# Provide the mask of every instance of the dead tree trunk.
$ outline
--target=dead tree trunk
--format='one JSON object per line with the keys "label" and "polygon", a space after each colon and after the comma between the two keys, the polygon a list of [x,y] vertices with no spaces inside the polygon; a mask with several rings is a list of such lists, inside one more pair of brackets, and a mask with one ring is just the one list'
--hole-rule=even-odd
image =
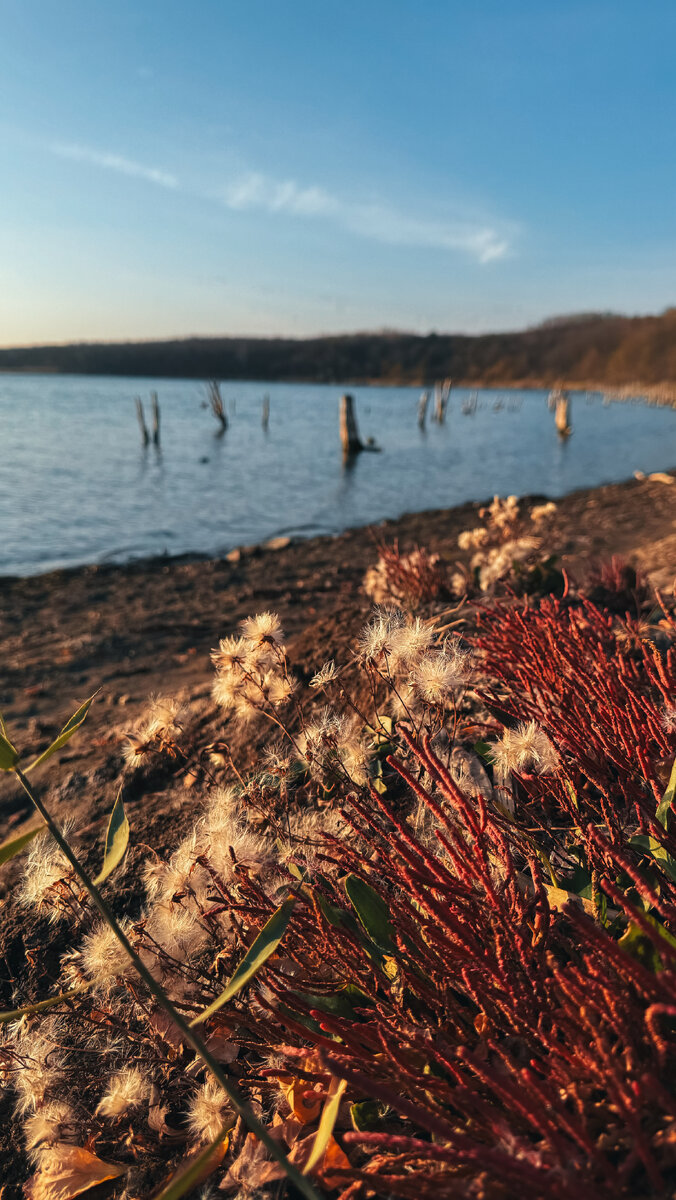
{"label": "dead tree trunk", "polygon": [[208,391],[210,404],[214,415],[220,424],[219,434],[225,433],[228,424],[220,389],[220,385],[217,381],[213,381],[208,384]]}
{"label": "dead tree trunk", "polygon": [[138,420],[141,432],[142,440],[144,446],[147,446],[150,440],[148,430],[145,421],[143,407],[140,397],[136,397],[135,401]]}
{"label": "dead tree trunk", "polygon": [[350,394],[345,394],[341,397],[340,406],[340,434],[344,458],[349,458],[363,450],[364,446],[359,436],[354,408],[354,397]]}
{"label": "dead tree trunk", "polygon": [[442,386],[436,382],[434,390],[435,403],[434,412],[434,420],[438,423],[443,423],[445,413],[445,409]]}
{"label": "dead tree trunk", "polygon": [[154,445],[159,446],[160,440],[160,413],[157,392],[151,392],[151,403],[153,427],[152,437]]}
{"label": "dead tree trunk", "polygon": [[557,396],[556,403],[555,422],[558,433],[562,437],[568,437],[572,431],[572,428],[569,422],[569,397],[563,392]]}

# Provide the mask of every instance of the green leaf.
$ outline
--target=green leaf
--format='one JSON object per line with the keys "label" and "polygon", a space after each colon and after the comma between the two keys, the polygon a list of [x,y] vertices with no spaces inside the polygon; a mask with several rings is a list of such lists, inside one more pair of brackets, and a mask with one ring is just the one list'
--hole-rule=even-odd
{"label": "green leaf", "polygon": [[349,875],[345,882],[345,889],[361,923],[366,931],[372,939],[380,948],[391,952],[396,949],[392,936],[392,928],[389,918],[389,909],[385,902],[372,887],[355,875]]}
{"label": "green leaf", "polygon": [[290,897],[278,908],[261,930],[234,973],[224,991],[196,1018],[190,1022],[191,1026],[199,1025],[220,1009],[248,983],[256,974],[277,948],[285,933],[296,903],[296,897]]}
{"label": "green leaf", "polygon": [[317,894],[316,898],[321,912],[328,922],[335,928],[346,927],[355,932],[359,929],[358,925],[351,913],[333,904],[320,894]]}
{"label": "green leaf", "polygon": [[2,724],[2,732],[0,732],[0,770],[5,771],[9,771],[13,769],[19,761],[19,755],[15,748],[6,736],[4,722]]}
{"label": "green leaf", "polygon": [[46,750],[31,764],[26,768],[27,772],[39,766],[65,745],[77,731],[83,723],[96,694],[85,701],[77,710],[63,728],[58,736]]}
{"label": "green leaf", "polygon": [[386,1106],[375,1100],[366,1100],[354,1103],[350,1107],[350,1115],[353,1127],[358,1132],[377,1129],[386,1113]]}
{"label": "green leaf", "polygon": [[591,874],[583,865],[576,865],[571,878],[567,885],[570,891],[585,899],[593,900],[593,886]]}
{"label": "green leaf", "polygon": [[0,844],[0,866],[8,861],[18,853],[40,833],[47,827],[43,822],[42,824],[14,838],[7,840]]}
{"label": "green leaf", "polygon": [[303,1174],[308,1175],[322,1160],[328,1147],[335,1125],[338,1116],[341,1100],[347,1085],[345,1080],[338,1080],[334,1077],[331,1082],[328,1096],[322,1111],[316,1135],[307,1161],[303,1169]]}
{"label": "green leaf", "polygon": [[221,1144],[228,1136],[235,1123],[234,1119],[222,1128],[215,1139],[209,1144],[186,1166],[174,1172],[168,1182],[159,1193],[155,1193],[154,1200],[179,1200],[194,1188],[204,1181],[207,1176],[220,1165],[222,1155],[211,1165]]}
{"label": "green leaf", "polygon": [[0,1025],[18,1020],[25,1015],[29,1015],[47,1010],[83,993],[93,986],[93,981],[56,996],[24,1006],[14,1010],[0,1012]]}
{"label": "green leaf", "polygon": [[676,861],[656,839],[648,835],[637,834],[631,837],[628,844],[649,854],[658,863],[661,868],[672,880],[676,882]]}
{"label": "green leaf", "polygon": [[314,1010],[349,1019],[355,1020],[355,1014],[353,1006],[345,990],[341,988],[340,992],[326,995],[306,993],[295,991],[291,993]]}
{"label": "green leaf", "polygon": [[129,839],[129,823],[125,813],[122,797],[122,789],[120,787],[108,824],[105,842],[104,859],[101,871],[94,882],[97,887],[108,877],[121,861],[126,851]]}
{"label": "green leaf", "polygon": [[676,796],[676,758],[675,760],[672,769],[668,785],[663,797],[656,811],[656,818],[667,830],[669,816],[672,804]]}
{"label": "green leaf", "polygon": [[473,745],[473,750],[486,765],[493,766],[492,746],[483,739],[478,739]]}

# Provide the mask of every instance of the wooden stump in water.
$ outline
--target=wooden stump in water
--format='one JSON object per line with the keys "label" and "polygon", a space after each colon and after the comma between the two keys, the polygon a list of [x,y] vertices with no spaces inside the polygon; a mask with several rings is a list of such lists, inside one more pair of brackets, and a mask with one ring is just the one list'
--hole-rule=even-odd
{"label": "wooden stump in water", "polygon": [[561,437],[568,437],[573,430],[569,422],[569,398],[566,393],[560,392],[557,396],[556,400],[555,421],[556,427],[558,432]]}
{"label": "wooden stump in water", "polygon": [[420,428],[424,428],[425,424],[429,399],[429,391],[423,391],[420,397],[418,408],[418,424]]}
{"label": "wooden stump in water", "polygon": [[340,432],[343,455],[347,459],[363,450],[364,446],[359,436],[354,408],[354,397],[350,394],[345,394],[341,397],[340,406]]}
{"label": "wooden stump in water", "polygon": [[269,395],[266,393],[263,399],[262,416],[262,427],[264,431],[268,430],[269,421],[270,405]]}
{"label": "wooden stump in water", "polygon": [[208,385],[209,400],[213,413],[220,425],[219,435],[225,432],[228,424],[221,393],[219,381],[212,381]]}
{"label": "wooden stump in water", "polygon": [[135,400],[137,415],[142,437],[143,445],[147,446],[150,440],[148,430],[145,421],[143,407],[140,397],[136,397]]}
{"label": "wooden stump in water", "polygon": [[153,432],[152,436],[154,445],[158,446],[160,442],[160,413],[157,392],[151,392],[151,404],[153,423]]}

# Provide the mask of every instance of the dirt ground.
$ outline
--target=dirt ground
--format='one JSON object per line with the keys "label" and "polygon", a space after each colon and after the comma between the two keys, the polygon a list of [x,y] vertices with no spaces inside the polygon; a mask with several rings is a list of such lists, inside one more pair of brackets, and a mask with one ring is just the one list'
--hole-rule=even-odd
{"label": "dirt ground", "polygon": [[[210,700],[210,650],[247,615],[267,608],[279,613],[288,637],[289,655],[297,675],[306,682],[328,657],[342,658],[372,607],[361,586],[364,571],[377,559],[377,542],[398,540],[402,551],[418,545],[439,553],[449,565],[467,558],[457,551],[458,533],[477,524],[478,503],[450,510],[426,512],[329,537],[243,549],[223,559],[160,558],[124,566],[94,566],[27,578],[0,578],[0,705],[11,737],[26,760],[46,747],[82,700],[99,690],[83,731],[39,773],[36,782],[55,815],[71,821],[90,864],[96,863],[105,824],[123,776],[124,736],[140,718],[152,694],[179,696],[191,702],[190,737],[201,747],[221,735],[223,720]],[[572,576],[580,578],[591,563],[617,555],[642,569],[657,586],[671,593],[676,575],[676,472],[671,486],[665,479],[639,480],[573,493],[558,503],[554,541],[562,548],[561,562]],[[116,884],[116,904],[130,912],[138,904],[134,872],[147,844],[168,852],[178,842],[208,784],[207,771],[187,771],[177,763],[174,768],[144,777],[128,788],[125,801],[132,830],[132,846]],[[43,997],[57,974],[61,947],[41,921],[30,920],[14,896],[20,867],[15,860],[0,872],[0,1009]],[[12,776],[0,776],[0,841],[22,830],[34,818]],[[9,1108],[0,1113],[0,1157],[4,1162],[2,1200],[18,1200],[28,1165],[12,1151]],[[240,762],[270,733],[252,731],[247,742],[227,739]]]}

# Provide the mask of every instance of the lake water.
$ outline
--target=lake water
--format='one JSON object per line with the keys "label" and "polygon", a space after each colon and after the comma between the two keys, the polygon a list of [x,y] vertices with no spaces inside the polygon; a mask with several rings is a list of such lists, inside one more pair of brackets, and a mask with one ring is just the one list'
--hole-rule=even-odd
{"label": "lake water", "polygon": [[[417,427],[419,388],[353,387],[361,436],[375,438],[383,452],[361,454],[349,469],[342,466],[338,425],[340,386],[228,383],[221,385],[230,425],[224,437],[216,437],[217,424],[206,402],[206,386],[196,381],[64,376],[0,375],[0,574],[31,574],[71,565],[193,551],[216,554],[275,536],[325,534],[412,511],[449,506],[498,494],[543,493],[555,498],[573,489],[627,478],[636,468],[649,472],[676,466],[676,411],[632,403],[603,404],[600,396],[571,397],[573,435],[564,443],[557,436],[545,392],[479,392],[475,412],[462,412],[470,393],[454,389],[444,426],[431,422],[432,398],[425,431]],[[142,447],[133,398],[140,394],[148,411],[150,390],[158,391],[161,410],[161,449]],[[270,394],[269,429],[261,428],[262,397]]]}

